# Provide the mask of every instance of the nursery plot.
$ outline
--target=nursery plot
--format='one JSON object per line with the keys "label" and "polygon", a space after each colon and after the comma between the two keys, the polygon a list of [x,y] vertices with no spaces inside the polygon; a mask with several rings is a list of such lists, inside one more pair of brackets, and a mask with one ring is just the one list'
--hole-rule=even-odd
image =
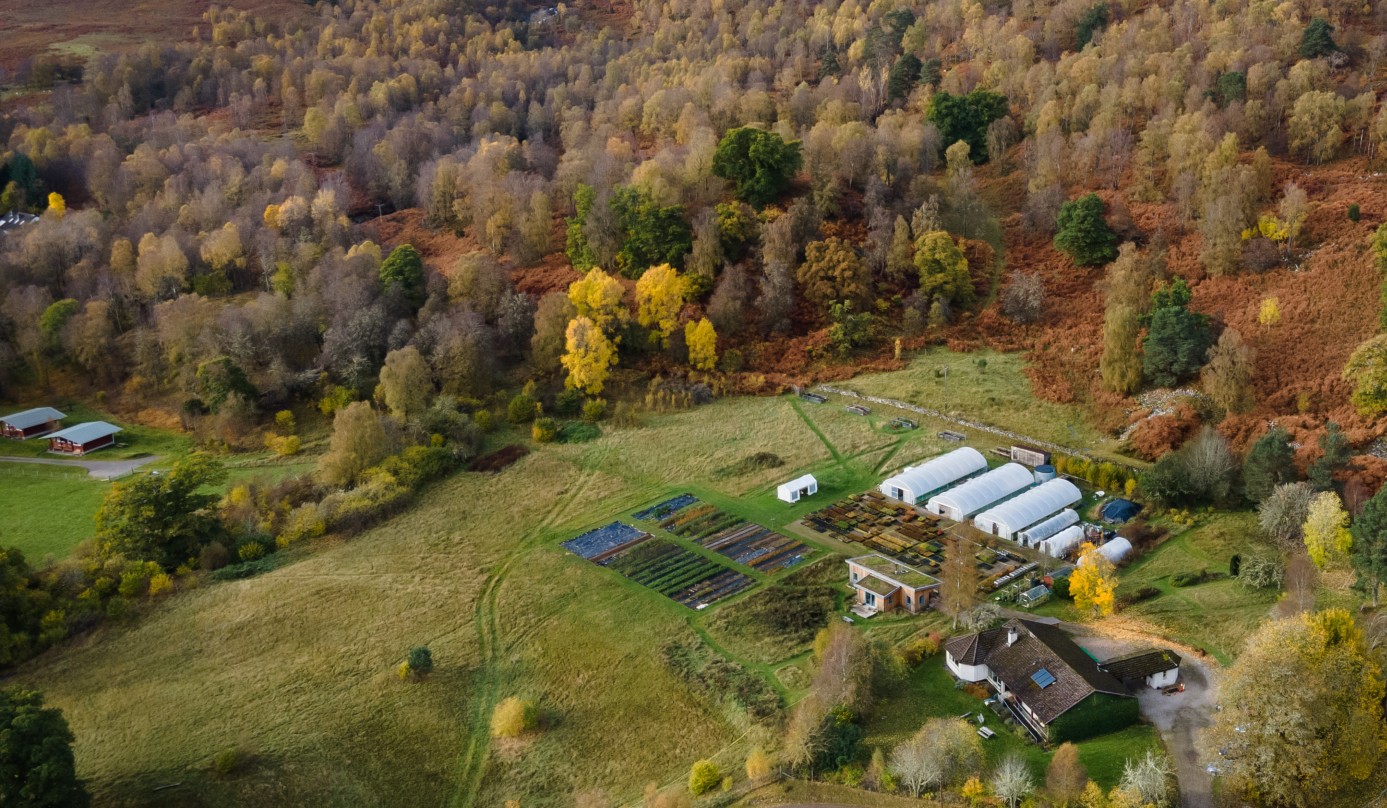
{"label": "nursery plot", "polygon": [[563,543],[565,548],[586,559],[599,563],[637,545],[650,538],[650,534],[620,522],[614,522],[583,534]]}
{"label": "nursery plot", "polygon": [[659,525],[674,535],[690,540],[763,573],[771,573],[794,566],[812,555],[813,549],[802,543],[700,501],[689,494],[665,502],[641,513],[664,513]]}
{"label": "nursery plot", "polygon": [[812,555],[812,548],[754,523],[742,522],[728,529],[702,539],[699,544],[760,572],[771,573],[794,566]]}
{"label": "nursery plot", "polygon": [[634,581],[691,608],[700,609],[752,586],[755,582],[752,578],[669,542],[655,539],[635,546],[626,551],[610,556],[601,563]]}
{"label": "nursery plot", "polygon": [[685,493],[667,500],[634,514],[634,518],[639,521],[660,521],[666,519],[691,506],[700,502],[693,494]]}

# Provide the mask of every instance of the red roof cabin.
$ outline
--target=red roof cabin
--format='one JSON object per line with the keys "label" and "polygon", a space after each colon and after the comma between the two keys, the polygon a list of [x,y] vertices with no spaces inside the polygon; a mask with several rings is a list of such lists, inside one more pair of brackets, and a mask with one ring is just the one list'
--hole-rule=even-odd
{"label": "red roof cabin", "polygon": [[0,418],[0,436],[17,440],[25,440],[35,437],[40,437],[59,430],[64,413],[50,407],[41,407],[11,414]]}
{"label": "red roof cabin", "polygon": [[122,429],[106,422],[97,421],[80,424],[49,435],[49,451],[55,453],[80,456],[113,445],[115,435]]}

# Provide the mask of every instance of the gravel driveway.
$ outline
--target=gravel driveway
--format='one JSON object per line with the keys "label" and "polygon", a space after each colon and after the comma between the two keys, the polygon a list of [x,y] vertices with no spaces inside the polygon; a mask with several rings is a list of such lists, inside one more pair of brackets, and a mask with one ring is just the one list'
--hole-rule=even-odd
{"label": "gravel driveway", "polygon": [[86,469],[90,477],[105,480],[121,477],[141,467],[159,459],[158,456],[151,455],[146,457],[124,460],[113,460],[109,461],[0,456],[0,462],[6,463],[10,462],[26,464],[75,467]]}

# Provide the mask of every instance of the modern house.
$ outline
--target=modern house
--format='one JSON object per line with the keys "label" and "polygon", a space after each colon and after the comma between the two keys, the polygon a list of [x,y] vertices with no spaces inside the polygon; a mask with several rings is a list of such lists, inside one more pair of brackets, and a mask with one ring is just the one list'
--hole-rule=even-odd
{"label": "modern house", "polygon": [[1137,704],[1130,691],[1118,678],[1106,671],[1058,627],[1024,619],[1011,619],[998,628],[952,638],[944,643],[946,667],[959,679],[969,683],[986,682],[994,689],[1001,704],[1038,740],[1077,740],[1121,728],[1137,720]]}
{"label": "modern house", "polygon": [[777,489],[777,497],[784,502],[791,503],[798,502],[801,498],[813,495],[818,492],[818,482],[813,475],[807,474],[793,480],[779,485]]}
{"label": "modern house", "polygon": [[1055,479],[1044,483],[977,515],[974,520],[974,526],[982,532],[1010,540],[1016,539],[1019,533],[1082,500],[1081,492],[1073,483],[1062,479]]}
{"label": "modern house", "polygon": [[66,415],[52,407],[39,407],[11,414],[0,418],[0,434],[7,438],[22,440],[46,435],[61,428],[61,421]]}
{"label": "modern house", "polygon": [[80,456],[110,446],[114,444],[114,435],[122,431],[119,427],[99,420],[76,425],[48,435],[50,452]]}
{"label": "modern house", "polygon": [[987,462],[981,453],[970,447],[963,447],[934,458],[920,465],[907,467],[881,484],[880,490],[886,497],[916,505],[961,480],[987,470]]}
{"label": "modern house", "polygon": [[1099,667],[1119,680],[1126,686],[1134,690],[1144,685],[1152,689],[1161,689],[1178,683],[1181,657],[1170,649],[1148,649],[1111,658],[1099,663]]}
{"label": "modern house", "polygon": [[859,607],[853,611],[863,616],[902,609],[913,614],[926,610],[940,585],[939,580],[925,573],[878,554],[870,554],[847,560],[851,585],[856,593]]}
{"label": "modern house", "polygon": [[1009,463],[971,479],[930,498],[925,506],[928,511],[955,521],[963,521],[995,503],[1020,493],[1033,485],[1035,481],[1032,472],[1018,463]]}

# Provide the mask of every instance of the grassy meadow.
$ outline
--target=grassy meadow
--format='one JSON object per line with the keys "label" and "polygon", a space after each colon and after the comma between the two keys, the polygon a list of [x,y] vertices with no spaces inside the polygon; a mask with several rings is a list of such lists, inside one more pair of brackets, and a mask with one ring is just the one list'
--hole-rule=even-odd
{"label": "grassy meadow", "polygon": [[93,531],[93,517],[110,484],[90,477],[83,469],[30,465],[0,462],[0,543],[20,549],[31,563],[39,564],[48,556],[59,558],[66,556],[77,544],[91,536]]}
{"label": "grassy meadow", "polygon": [[[54,406],[65,414],[62,424],[67,427],[90,421],[106,421],[123,429],[115,436],[116,444],[81,459],[100,460],[119,460],[141,458],[149,456],[174,457],[189,452],[193,442],[186,436],[168,430],[131,423],[83,403],[69,400],[61,400],[51,403],[30,403],[7,407],[4,412],[18,411],[39,406]],[[0,440],[0,456],[61,458],[61,456],[48,453],[48,442],[46,438],[34,438],[24,441]]]}
{"label": "grassy meadow", "polygon": [[[751,521],[781,529],[838,497],[865,489],[890,470],[950,448],[928,428],[894,434],[886,412],[866,417],[787,397],[725,399],[690,412],[646,416],[641,428],[605,428],[591,443],[545,445],[499,474],[460,473],[429,488],[407,512],[351,539],[327,538],[296,562],[253,578],[189,589],[121,624],[108,624],[20,669],[15,679],[43,690],[73,726],[78,766],[102,806],[418,805],[491,806],[516,798],[525,806],[570,806],[576,793],[600,789],[613,802],[637,801],[647,783],[678,784],[697,758],[713,757],[734,771],[761,733],[742,713],[700,695],[661,661],[660,649],[670,642],[691,642],[746,667],[793,704],[808,686],[808,643],[760,635],[747,616],[760,587],[696,612],[561,549],[559,542],[684,490]],[[927,715],[964,712],[945,698],[960,694],[936,681],[930,665],[869,725],[869,742],[888,743],[906,736]],[[840,545],[813,533],[801,537],[819,550],[815,562],[768,577],[777,586],[839,585],[834,606],[842,605]],[[495,703],[512,694],[536,701],[543,731],[519,740],[493,742],[487,727]],[[807,471],[821,479],[821,495],[792,506],[774,499],[774,484]],[[418,644],[431,647],[437,668],[423,683],[401,682],[394,668]],[[921,621],[884,619],[863,627],[875,637],[901,642],[925,625]],[[265,458],[242,458],[232,481],[266,472]],[[745,461],[762,451],[777,454],[783,464],[767,469]],[[1020,414],[1000,409],[972,414],[995,424]],[[231,773],[216,772],[213,759],[236,749]],[[1097,774],[1107,765],[1100,746],[1092,765]]]}

